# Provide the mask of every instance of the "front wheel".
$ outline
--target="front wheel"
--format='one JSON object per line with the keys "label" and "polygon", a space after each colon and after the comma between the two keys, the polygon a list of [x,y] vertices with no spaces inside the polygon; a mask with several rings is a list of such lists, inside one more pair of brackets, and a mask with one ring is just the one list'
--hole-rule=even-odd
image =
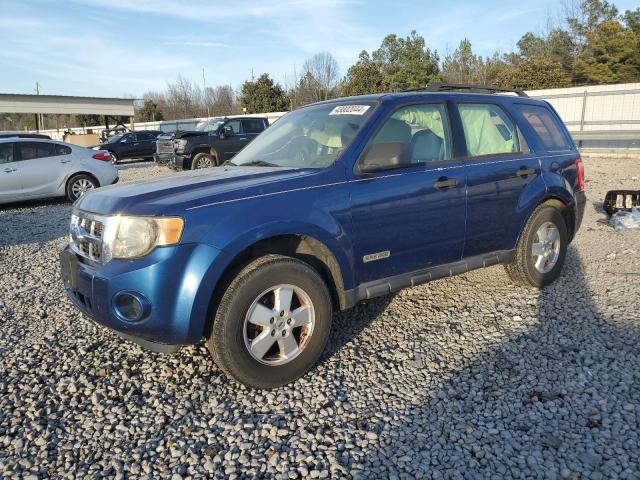
{"label": "front wheel", "polygon": [[331,300],[327,287],[318,273],[306,263],[293,258],[276,255],[268,255],[249,264],[235,277],[223,295],[214,318],[212,332],[206,344],[217,365],[230,376],[249,387],[260,388],[272,388],[292,382],[307,372],[320,358],[330,334],[332,311]]}
{"label": "front wheel", "polygon": [[100,187],[99,186],[98,182],[93,178],[85,174],[79,174],[72,177],[67,183],[66,192],[67,197],[72,203],[90,190]]}
{"label": "front wheel", "polygon": [[194,156],[192,162],[191,169],[193,170],[200,169],[209,168],[213,167],[217,165],[216,158],[208,153],[199,153]]}
{"label": "front wheel", "polygon": [[516,249],[516,256],[513,262],[505,266],[507,272],[513,281],[519,284],[527,286],[542,287],[551,283],[559,277],[564,263],[568,242],[568,234],[565,221],[559,210],[549,205],[542,204],[536,208],[529,219],[518,242]]}

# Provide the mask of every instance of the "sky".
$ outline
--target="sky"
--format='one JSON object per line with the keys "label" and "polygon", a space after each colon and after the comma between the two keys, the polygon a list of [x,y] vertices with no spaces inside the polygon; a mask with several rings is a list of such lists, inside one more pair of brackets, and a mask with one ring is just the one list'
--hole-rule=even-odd
{"label": "sky", "polygon": [[[336,58],[343,76],[363,49],[374,51],[389,32],[404,36],[415,30],[424,37],[429,47],[437,50],[441,57],[454,50],[463,38],[469,38],[476,53],[486,55],[513,50],[519,38],[528,31],[543,33],[549,19],[558,21],[563,11],[559,0],[490,0],[478,1],[458,0],[440,1],[418,0],[263,0],[223,1],[211,0],[0,0],[0,93],[34,93],[38,81],[43,94],[141,98],[146,91],[161,91],[179,75],[202,84],[204,70],[207,86],[229,84],[236,88],[253,75],[265,72],[286,85],[308,57],[326,50]],[[620,11],[637,7],[637,0],[614,0]]]}

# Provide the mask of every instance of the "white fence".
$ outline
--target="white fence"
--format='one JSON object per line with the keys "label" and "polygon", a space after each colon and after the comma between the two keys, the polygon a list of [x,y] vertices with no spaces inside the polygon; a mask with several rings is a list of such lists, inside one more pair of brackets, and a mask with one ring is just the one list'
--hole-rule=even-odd
{"label": "white fence", "polygon": [[579,145],[584,148],[640,149],[640,83],[609,85],[528,91],[529,96],[546,100],[556,109]]}

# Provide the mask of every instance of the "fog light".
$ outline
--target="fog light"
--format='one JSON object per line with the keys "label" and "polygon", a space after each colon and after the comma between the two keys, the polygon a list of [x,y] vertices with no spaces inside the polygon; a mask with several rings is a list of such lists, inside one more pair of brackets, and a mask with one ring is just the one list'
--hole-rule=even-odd
{"label": "fog light", "polygon": [[122,291],[115,295],[113,299],[113,308],[116,315],[121,319],[128,322],[137,322],[146,318],[149,316],[151,310],[151,306],[148,300],[142,295],[136,292],[130,291]]}

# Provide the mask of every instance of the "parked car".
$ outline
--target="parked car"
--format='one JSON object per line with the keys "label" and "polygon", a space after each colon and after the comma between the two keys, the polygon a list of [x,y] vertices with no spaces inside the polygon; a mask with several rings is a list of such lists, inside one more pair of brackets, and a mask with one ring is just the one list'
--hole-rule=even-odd
{"label": "parked car", "polygon": [[105,150],[110,152],[113,158],[113,164],[124,159],[140,159],[152,160],[156,147],[156,138],[163,132],[152,130],[141,131],[128,132],[112,136],[107,142],[91,147],[97,150]]}
{"label": "parked car", "polygon": [[155,159],[157,163],[167,164],[172,168],[178,170],[191,170],[214,167],[230,159],[262,132],[269,124],[267,118],[257,117],[240,117],[228,118],[214,118],[202,124],[195,131],[178,131],[171,137],[164,135],[158,138]]}
{"label": "parked car", "polygon": [[104,188],[83,196],[76,205],[71,222],[71,243],[60,255],[64,282],[70,300],[90,318],[151,349],[174,352],[179,346],[205,343],[216,363],[231,377],[251,387],[270,388],[290,382],[307,372],[318,360],[329,337],[333,309],[348,309],[358,302],[429,281],[501,263],[515,282],[536,288],[551,284],[561,273],[567,248],[580,226],[585,205],[583,163],[573,141],[554,109],[546,102],[521,96],[441,91],[453,86],[438,86],[435,92],[394,93],[337,99],[307,106],[285,115],[223,167],[207,172],[191,172],[152,181]]}
{"label": "parked car", "polygon": [[38,139],[6,138],[0,140],[0,203],[6,203],[41,198],[65,196],[73,202],[88,191],[98,187],[115,183],[118,179],[118,171],[112,164],[109,152],[92,150],[87,148],[55,141]]}
{"label": "parked car", "polygon": [[14,132],[0,131],[0,139],[5,138],[30,138],[47,139],[51,139],[51,137],[47,135],[38,133],[24,132]]}

